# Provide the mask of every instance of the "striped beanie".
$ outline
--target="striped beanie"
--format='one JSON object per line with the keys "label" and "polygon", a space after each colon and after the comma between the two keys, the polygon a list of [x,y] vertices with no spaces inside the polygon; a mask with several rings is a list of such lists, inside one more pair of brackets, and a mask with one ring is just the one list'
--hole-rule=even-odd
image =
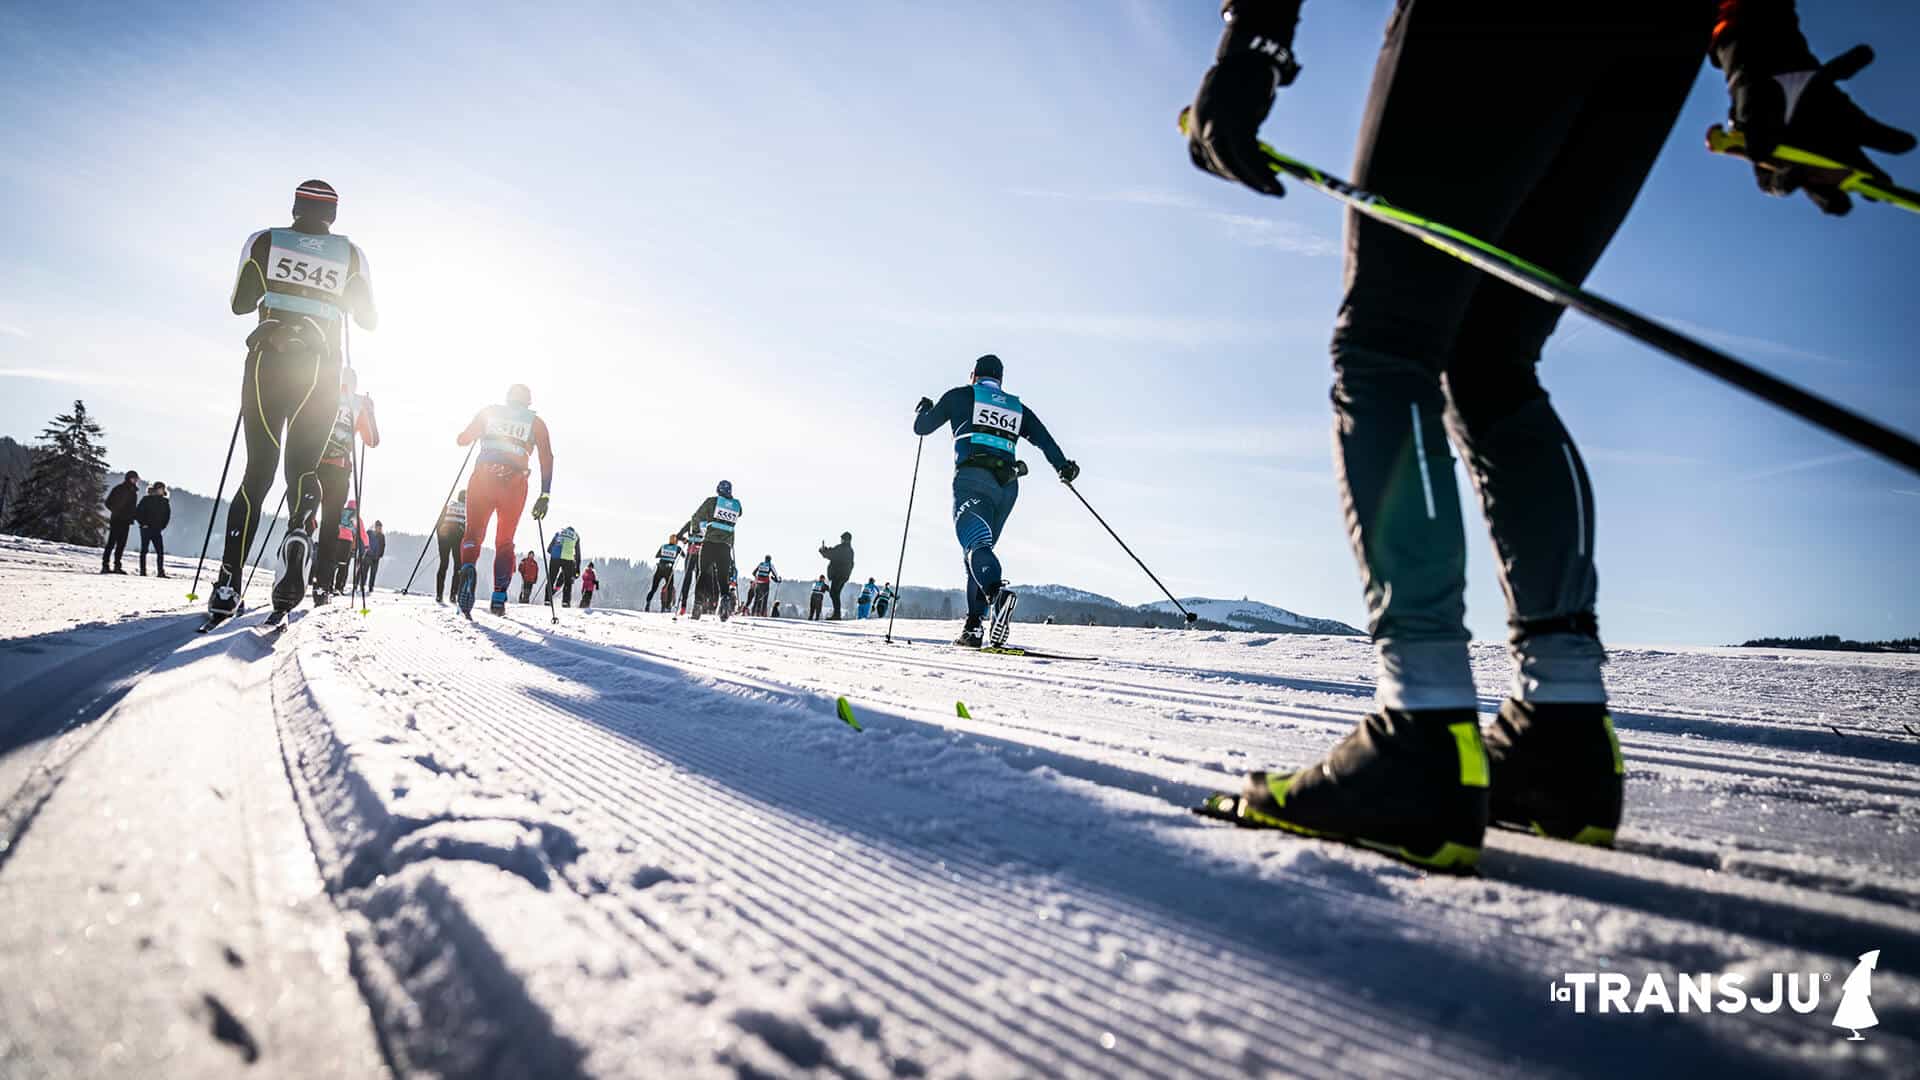
{"label": "striped beanie", "polygon": [[296,188],[293,212],[294,219],[315,219],[331,224],[336,220],[338,197],[332,186],[323,180],[313,179],[302,183]]}

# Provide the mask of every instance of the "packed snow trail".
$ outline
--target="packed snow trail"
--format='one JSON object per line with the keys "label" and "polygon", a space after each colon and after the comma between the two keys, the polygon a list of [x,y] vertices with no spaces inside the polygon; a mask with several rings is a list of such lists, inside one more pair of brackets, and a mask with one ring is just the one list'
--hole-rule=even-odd
{"label": "packed snow trail", "polygon": [[[1307,762],[1347,730],[1370,696],[1370,649],[1354,639],[1018,625],[1015,643],[1105,657],[1097,663],[983,655],[941,644],[953,626],[902,622],[889,646],[878,623],[687,619],[623,612],[511,607],[505,620],[377,593],[369,617],[339,605],[300,614],[282,635],[261,635],[253,614],[183,647],[152,646],[154,673],[83,729],[106,732],[74,752],[0,882],[18,916],[0,921],[2,954],[23,957],[79,930],[49,925],[100,888],[143,889],[176,853],[126,863],[86,819],[125,777],[169,843],[203,819],[217,837],[272,827],[276,864],[315,867],[337,914],[248,940],[268,952],[351,947],[357,1001],[341,1007],[339,973],[282,995],[342,1031],[370,1016],[385,1060],[402,1072],[450,1075],[1419,1076],[1700,1073],[1910,1075],[1920,1049],[1920,738],[1920,659],[1743,650],[1617,650],[1610,672],[1630,775],[1623,851],[1596,851],[1505,832],[1490,834],[1480,879],[1443,879],[1340,845],[1219,827],[1186,809],[1248,768]],[[1572,972],[1674,973],[1824,974],[1817,1012],[1601,1016],[1550,1000],[1550,985]],[[83,958],[55,971],[63,985],[120,974],[138,1008],[208,1022],[160,993],[173,969],[145,979],[137,958],[61,940]],[[223,768],[209,737],[252,775],[278,733],[280,801],[245,812],[197,793]],[[1856,956],[1883,950],[1871,987],[1879,1025],[1858,1043],[1828,1024]],[[0,1059],[59,1072],[89,1045],[82,1018],[0,1047]],[[243,987],[225,987],[266,1054],[298,1044]],[[32,576],[68,573],[0,551],[0,587],[41,588]],[[131,610],[81,634],[153,635],[159,610]],[[1487,711],[1500,700],[1501,650],[1478,648]],[[75,578],[59,586],[71,604],[133,585]],[[132,1058],[245,1068],[237,1057],[170,1058],[135,1039]],[[212,940],[223,924],[170,905],[192,941]],[[47,641],[7,616],[8,648]],[[222,701],[237,730],[195,708],[205,694]],[[866,731],[852,731],[833,712],[844,695]],[[286,840],[293,802],[312,846]],[[179,867],[186,898],[205,873]]]}
{"label": "packed snow trail", "polygon": [[[1741,1067],[1763,1073],[1843,1059],[1890,1069],[1915,1044],[1884,1019],[1879,1042],[1845,1049],[1814,1016],[1634,1017],[1635,1038],[1619,1039],[1620,1023],[1547,1005],[1547,984],[1569,970],[1847,970],[1843,961],[1871,947],[1920,956],[1916,744],[1894,737],[1920,695],[1911,658],[1841,658],[1797,667],[1817,696],[1858,686],[1880,713],[1830,717],[1854,736],[1772,716],[1805,713],[1774,685],[1726,672],[1755,658],[1646,653],[1656,672],[1683,655],[1693,676],[1747,687],[1731,710],[1636,673],[1641,653],[1622,652],[1622,731],[1634,772],[1628,846],[1656,859],[1496,835],[1480,881],[1447,882],[1341,847],[1210,827],[1184,813],[1194,795],[1247,765],[1306,760],[1345,729],[1367,694],[1363,642],[1021,627],[1030,644],[1110,654],[1099,665],[986,657],[927,642],[950,627],[901,624],[921,644],[885,646],[876,624],[682,620],[620,612],[566,613],[556,632],[542,607],[469,623],[419,603],[383,604],[371,620],[320,619],[330,663],[377,708],[430,742],[434,755],[562,820],[584,854],[567,876],[659,970],[625,1015],[563,1025],[587,1046],[644,1044],[681,1066],[981,1074],[1200,1075],[1263,1070],[1361,1075]],[[1886,965],[1874,990],[1882,1017],[1913,1016],[1918,982]],[[867,730],[859,735],[835,721],[831,703],[846,694]],[[646,1017],[683,1014],[693,1002],[700,1020],[666,1033]]]}

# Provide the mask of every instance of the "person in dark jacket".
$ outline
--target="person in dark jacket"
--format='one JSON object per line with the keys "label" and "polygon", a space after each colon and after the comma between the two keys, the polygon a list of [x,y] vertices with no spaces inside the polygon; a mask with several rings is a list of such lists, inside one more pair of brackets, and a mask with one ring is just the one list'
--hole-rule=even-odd
{"label": "person in dark jacket", "polygon": [[833,619],[838,620],[842,618],[841,603],[842,590],[852,575],[854,563],[854,554],[851,544],[851,532],[842,532],[840,543],[830,548],[822,543],[819,549],[820,556],[828,560],[828,590],[833,606]]}
{"label": "person in dark jacket", "polygon": [[818,576],[816,580],[810,588],[808,621],[816,621],[821,619],[822,613],[823,601],[830,588],[826,576],[823,574]]}
{"label": "person in dark jacket", "polygon": [[128,470],[122,482],[110,490],[104,502],[109,514],[109,531],[102,557],[102,574],[124,574],[121,563],[131,526],[136,519],[137,507],[140,500],[139,489],[140,478],[136,471]]}
{"label": "person in dark jacket", "polygon": [[465,489],[461,489],[447,505],[436,527],[438,562],[435,576],[436,586],[436,603],[442,602],[446,586],[447,572],[450,564],[457,569],[457,554],[464,535],[467,514]]}
{"label": "person in dark jacket", "polygon": [[371,533],[367,535],[366,544],[356,575],[356,586],[364,591],[369,591],[377,579],[377,567],[385,551],[386,543],[383,522],[376,520]]}
{"label": "person in dark jacket", "polygon": [[139,573],[143,576],[147,574],[146,556],[149,545],[154,549],[156,558],[156,577],[168,578],[165,568],[163,532],[170,522],[171,512],[169,493],[165,483],[155,481],[149,488],[148,494],[139,501],[135,516],[140,528],[140,560]]}

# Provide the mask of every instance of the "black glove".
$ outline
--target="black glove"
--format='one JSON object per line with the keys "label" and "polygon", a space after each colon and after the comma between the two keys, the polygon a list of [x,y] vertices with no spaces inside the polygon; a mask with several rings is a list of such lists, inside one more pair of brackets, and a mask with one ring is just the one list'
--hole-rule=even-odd
{"label": "black glove", "polygon": [[1287,18],[1264,27],[1248,26],[1243,18],[1231,22],[1218,50],[1216,62],[1203,78],[1186,121],[1191,161],[1203,170],[1277,197],[1285,193],[1258,142],[1259,128],[1269,114],[1277,87],[1291,85],[1300,70],[1290,49],[1292,18]]}
{"label": "black glove", "polygon": [[1080,467],[1074,461],[1068,461],[1057,470],[1062,482],[1071,484],[1080,474]]}
{"label": "black glove", "polygon": [[915,407],[916,414],[924,413],[933,408],[935,403],[930,399],[923,396],[918,402]]}
{"label": "black glove", "polygon": [[1915,136],[1872,119],[1835,84],[1858,73],[1874,59],[1873,49],[1862,44],[1815,68],[1813,57],[1801,47],[1782,51],[1750,48],[1747,42],[1736,42],[1722,52],[1731,101],[1730,120],[1746,139],[1747,154],[1755,160],[1755,176],[1762,190],[1781,197],[1801,189],[1825,214],[1842,215],[1850,211],[1853,200],[1837,186],[1843,178],[1800,166],[1772,163],[1767,160],[1781,142],[1886,179],[1888,175],[1867,157],[1863,148],[1903,154],[1916,146]]}
{"label": "black glove", "polygon": [[543,520],[548,512],[549,494],[541,493],[534,502],[531,512],[533,519],[537,521]]}

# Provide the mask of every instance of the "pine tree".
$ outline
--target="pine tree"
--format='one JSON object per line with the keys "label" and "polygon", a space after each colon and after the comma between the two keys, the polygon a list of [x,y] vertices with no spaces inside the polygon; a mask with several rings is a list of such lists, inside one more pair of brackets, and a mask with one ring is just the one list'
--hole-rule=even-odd
{"label": "pine tree", "polygon": [[56,416],[40,437],[43,444],[33,448],[31,474],[12,505],[5,529],[16,534],[70,544],[98,547],[105,541],[105,521],[100,509],[107,471],[103,429],[88,413],[83,401],[75,400],[72,413]]}

